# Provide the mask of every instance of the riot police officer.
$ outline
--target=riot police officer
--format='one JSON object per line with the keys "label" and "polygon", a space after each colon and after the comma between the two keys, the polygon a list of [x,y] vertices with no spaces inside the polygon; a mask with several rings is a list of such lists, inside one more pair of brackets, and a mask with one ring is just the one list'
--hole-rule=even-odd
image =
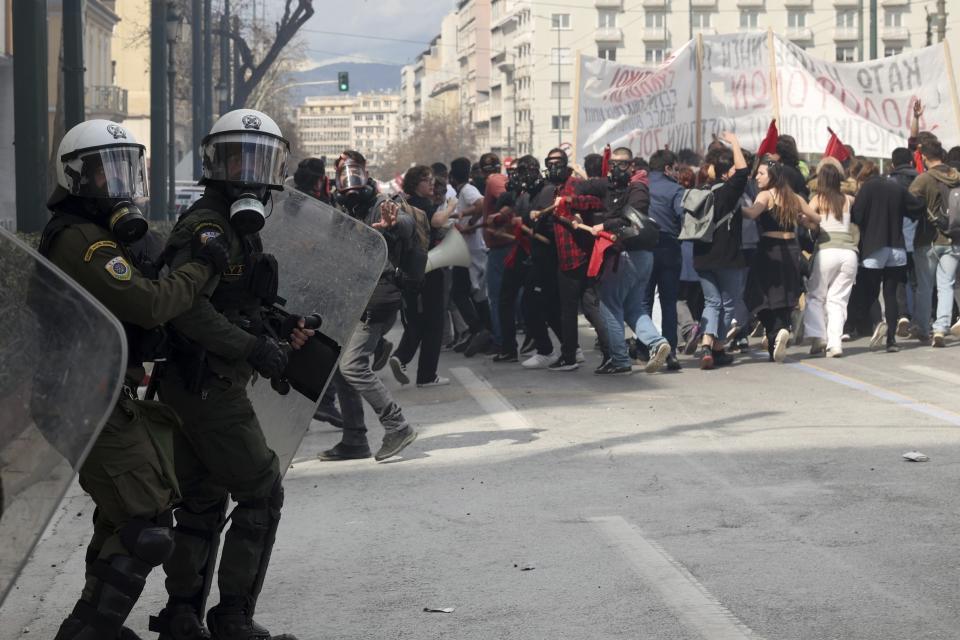
{"label": "riot police officer", "polygon": [[167,276],[153,281],[142,274],[128,246],[146,233],[147,223],[134,201],[146,197],[144,149],[126,129],[110,121],[94,120],[79,124],[66,133],[58,148],[57,186],[47,203],[53,214],[42,235],[39,251],[85,288],[122,322],[128,341],[128,367],[122,395],[78,473],[81,485],[95,501],[94,534],[86,553],[86,583],[79,601],[60,627],[55,640],[93,640],[138,637],[123,625],[143,589],[148,573],[168,557],[173,548],[171,504],[179,495],[172,459],[173,437],[180,424],[175,412],[160,403],[138,400],[135,391],[144,376],[143,362],[161,341],[160,325],[191,307],[204,284],[227,265],[226,245],[218,240],[200,247]]}
{"label": "riot police officer", "polygon": [[[243,108],[221,116],[202,143],[204,195],[178,220],[164,251],[165,260],[173,269],[189,260],[196,247],[214,238],[224,238],[229,246],[229,266],[204,289],[195,306],[173,320],[173,366],[160,384],[160,398],[174,407],[184,420],[183,437],[176,442],[176,471],[184,499],[176,510],[175,551],[164,565],[169,602],[163,611],[151,620],[151,628],[165,640],[176,640],[212,637],[218,640],[260,640],[272,636],[252,618],[267,569],[282,508],[281,474],[275,452],[269,448],[246,390],[254,371],[269,379],[283,372],[288,358],[277,341],[264,332],[263,310],[277,299],[277,259],[264,252],[258,232],[263,226],[270,190],[282,190],[289,146],[274,121],[263,113]],[[229,495],[236,501],[224,542],[218,582],[221,600],[206,616],[210,637],[202,622],[206,601],[214,576],[220,534],[225,525]],[[298,329],[290,337],[291,346],[300,347],[312,332]]]}

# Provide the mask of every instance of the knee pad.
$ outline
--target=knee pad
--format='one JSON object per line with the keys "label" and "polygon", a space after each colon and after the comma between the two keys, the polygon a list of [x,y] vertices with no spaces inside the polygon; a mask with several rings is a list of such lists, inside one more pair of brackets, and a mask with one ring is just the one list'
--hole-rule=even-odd
{"label": "knee pad", "polygon": [[183,534],[207,540],[211,540],[219,536],[226,520],[227,500],[225,496],[222,501],[215,503],[211,506],[204,506],[185,501],[176,511],[176,524],[175,531],[179,534]]}
{"label": "knee pad", "polygon": [[172,523],[172,514],[168,511],[153,520],[134,518],[122,527],[118,533],[121,542],[131,555],[152,567],[159,566],[171,555],[174,547],[173,533],[170,527]]}
{"label": "knee pad", "polygon": [[265,497],[240,500],[231,515],[232,529],[249,539],[260,540],[275,532],[280,518],[284,494],[279,474],[275,479],[269,494]]}

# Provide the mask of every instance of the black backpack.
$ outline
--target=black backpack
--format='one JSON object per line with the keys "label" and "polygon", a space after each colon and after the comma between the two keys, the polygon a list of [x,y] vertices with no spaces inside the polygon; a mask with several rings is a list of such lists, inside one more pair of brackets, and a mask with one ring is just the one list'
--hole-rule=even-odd
{"label": "black backpack", "polygon": [[399,272],[401,287],[407,290],[418,291],[424,281],[431,234],[431,229],[429,219],[424,211],[410,204],[403,194],[399,194],[394,198],[401,210],[411,216],[414,222],[415,229],[412,238],[402,246],[396,259],[396,266]]}

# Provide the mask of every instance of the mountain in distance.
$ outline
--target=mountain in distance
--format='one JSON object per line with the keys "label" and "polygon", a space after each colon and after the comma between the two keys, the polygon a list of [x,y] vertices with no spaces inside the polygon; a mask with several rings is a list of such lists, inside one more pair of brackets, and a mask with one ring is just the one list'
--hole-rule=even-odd
{"label": "mountain in distance", "polygon": [[321,66],[306,70],[289,73],[287,82],[291,83],[332,80],[332,84],[298,86],[289,88],[292,104],[301,105],[307,97],[340,95],[337,82],[339,72],[345,72],[349,74],[350,95],[355,95],[359,92],[365,93],[399,91],[401,66],[376,63],[350,62],[341,62]]}

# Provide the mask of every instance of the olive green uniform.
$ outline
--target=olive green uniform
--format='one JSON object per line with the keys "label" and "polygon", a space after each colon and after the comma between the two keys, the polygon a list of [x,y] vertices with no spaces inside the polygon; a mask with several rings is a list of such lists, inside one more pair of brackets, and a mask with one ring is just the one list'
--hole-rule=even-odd
{"label": "olive green uniform", "polygon": [[111,637],[117,631],[137,599],[150,568],[159,565],[171,550],[171,505],[180,497],[172,460],[174,434],[180,424],[175,412],[161,403],[137,400],[134,392],[144,375],[141,344],[147,333],[191,306],[201,287],[212,276],[212,268],[194,261],[156,281],[142,276],[128,251],[103,227],[75,216],[63,215],[53,217],[41,242],[41,252],[94,296],[121,321],[127,334],[129,354],[124,392],[79,471],[80,484],[95,501],[94,534],[87,552],[87,581],[80,601],[56,637],[61,638]]}
{"label": "olive green uniform", "polygon": [[[164,612],[152,621],[150,628],[169,638],[170,621],[182,614],[202,618],[215,567],[220,532],[223,527],[228,495],[237,502],[224,540],[218,580],[222,608],[244,611],[252,615],[269,560],[282,503],[281,477],[276,454],[269,448],[246,391],[254,370],[246,361],[261,330],[263,301],[254,283],[261,246],[257,234],[239,236],[228,222],[229,203],[211,188],[180,220],[170,236],[165,254],[172,268],[189,261],[193,247],[208,238],[225,235],[230,249],[230,267],[208,283],[194,306],[171,322],[175,333],[190,344],[181,357],[174,355],[174,366],[160,384],[160,398],[174,407],[184,420],[183,437],[176,442],[176,472],[184,498],[176,513],[175,552],[164,565],[169,602]],[[198,361],[191,357],[199,350],[206,355]]]}

